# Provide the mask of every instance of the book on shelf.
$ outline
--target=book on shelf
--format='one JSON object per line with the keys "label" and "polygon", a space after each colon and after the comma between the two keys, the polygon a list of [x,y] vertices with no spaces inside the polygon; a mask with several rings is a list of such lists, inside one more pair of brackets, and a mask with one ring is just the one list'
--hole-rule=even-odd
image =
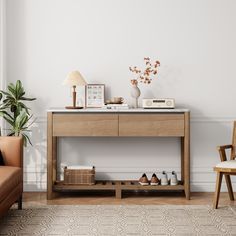
{"label": "book on shelf", "polygon": [[129,105],[127,104],[107,104],[102,107],[104,109],[119,110],[124,110],[129,109]]}
{"label": "book on shelf", "polygon": [[95,167],[91,166],[88,166],[76,165],[70,165],[66,166],[68,168],[66,169],[80,170],[91,170]]}

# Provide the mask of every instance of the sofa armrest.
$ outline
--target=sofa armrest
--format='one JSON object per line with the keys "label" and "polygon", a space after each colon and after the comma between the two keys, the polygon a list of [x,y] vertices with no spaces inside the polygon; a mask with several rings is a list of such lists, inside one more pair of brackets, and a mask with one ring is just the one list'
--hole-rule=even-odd
{"label": "sofa armrest", "polygon": [[23,166],[23,139],[20,137],[7,137],[3,136],[5,137],[0,137],[0,150],[1,150],[5,165],[8,166],[20,167],[21,169]]}

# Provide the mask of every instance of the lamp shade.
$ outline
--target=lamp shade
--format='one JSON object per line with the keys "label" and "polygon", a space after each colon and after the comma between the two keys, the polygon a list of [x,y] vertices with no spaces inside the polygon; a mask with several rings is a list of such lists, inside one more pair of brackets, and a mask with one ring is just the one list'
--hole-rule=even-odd
{"label": "lamp shade", "polygon": [[87,84],[83,77],[80,73],[79,71],[73,71],[69,73],[63,84],[66,85],[68,85],[72,87],[73,86],[85,86]]}

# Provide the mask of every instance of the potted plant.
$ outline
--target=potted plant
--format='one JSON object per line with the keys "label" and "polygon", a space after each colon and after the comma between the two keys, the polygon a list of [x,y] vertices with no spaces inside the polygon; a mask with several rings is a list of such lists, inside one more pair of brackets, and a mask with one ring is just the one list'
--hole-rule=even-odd
{"label": "potted plant", "polygon": [[20,80],[17,80],[16,84],[10,83],[7,87],[7,91],[0,90],[0,116],[1,116],[6,120],[9,125],[9,131],[7,135],[10,136],[22,136],[23,138],[24,144],[26,147],[28,142],[32,145],[31,141],[28,135],[28,134],[31,130],[29,128],[33,123],[35,121],[31,121],[32,117],[32,116],[29,111],[31,109],[26,106],[25,101],[32,101],[37,99],[35,98],[29,98],[25,97],[25,93],[24,89]]}

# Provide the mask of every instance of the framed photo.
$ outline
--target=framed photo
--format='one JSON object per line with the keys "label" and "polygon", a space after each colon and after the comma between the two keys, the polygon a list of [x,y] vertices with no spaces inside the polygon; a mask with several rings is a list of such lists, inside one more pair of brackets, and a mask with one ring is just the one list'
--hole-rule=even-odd
{"label": "framed photo", "polygon": [[103,84],[88,84],[86,87],[86,107],[91,108],[100,108],[104,105],[105,99],[105,85]]}

